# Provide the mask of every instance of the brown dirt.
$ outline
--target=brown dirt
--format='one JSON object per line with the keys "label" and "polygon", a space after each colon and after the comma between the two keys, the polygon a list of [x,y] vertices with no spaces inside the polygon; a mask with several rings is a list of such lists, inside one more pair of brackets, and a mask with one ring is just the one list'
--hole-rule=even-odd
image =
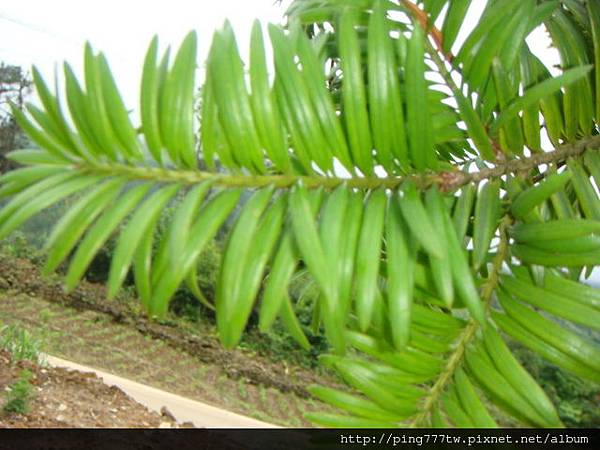
{"label": "brown dirt", "polygon": [[115,322],[132,326],[144,335],[163,341],[171,347],[184,351],[202,362],[218,365],[228,377],[235,379],[242,378],[252,383],[274,388],[282,392],[292,392],[301,397],[310,397],[305,387],[315,383],[332,385],[332,381],[309,370],[298,367],[291,368],[282,363],[274,363],[261,356],[238,349],[228,351],[223,348],[216,337],[205,335],[199,336],[181,328],[151,321],[134,309],[131,301],[107,301],[104,286],[84,281],[72,293],[65,293],[61,283],[56,277],[42,277],[37,267],[27,260],[19,258],[7,258],[0,254],[0,290],[13,290],[83,311],[93,311],[108,315]]}
{"label": "brown dirt", "polygon": [[220,345],[213,330],[206,326],[201,329],[161,324],[148,320],[134,309],[135,302],[131,298],[107,302],[102,286],[84,282],[74,293],[65,294],[57,277],[41,278],[36,268],[30,262],[20,259],[3,259],[0,254],[0,322],[27,330],[34,338],[41,342],[42,350],[53,355],[140,382],[157,388],[267,422],[288,427],[306,427],[312,425],[302,416],[307,412],[332,410],[328,406],[308,396],[304,387],[312,383],[324,384],[344,388],[330,379],[301,368],[273,362],[248,350],[225,351]]}
{"label": "brown dirt", "polygon": [[151,411],[135,401],[115,386],[108,386],[94,374],[55,368],[44,367],[30,361],[13,361],[9,352],[0,349],[0,392],[9,392],[12,386],[19,378],[23,370],[28,370],[31,374],[29,381],[31,388],[31,397],[27,403],[28,411],[24,414],[12,412],[0,411],[0,428],[69,428],[73,427],[98,428],[119,428],[166,427],[171,428],[180,426],[166,411],[161,415]]}

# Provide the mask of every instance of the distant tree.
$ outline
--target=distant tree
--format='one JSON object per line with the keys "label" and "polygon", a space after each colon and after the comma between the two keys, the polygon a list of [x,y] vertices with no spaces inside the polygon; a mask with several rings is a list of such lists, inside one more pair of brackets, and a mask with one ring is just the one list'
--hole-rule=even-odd
{"label": "distant tree", "polygon": [[30,91],[32,82],[20,66],[10,65],[6,65],[0,62],[0,173],[3,173],[15,167],[17,164],[5,158],[5,154],[15,149],[24,147],[27,141],[26,135],[23,132],[10,113],[9,103],[13,103],[20,109],[22,109],[25,98]]}

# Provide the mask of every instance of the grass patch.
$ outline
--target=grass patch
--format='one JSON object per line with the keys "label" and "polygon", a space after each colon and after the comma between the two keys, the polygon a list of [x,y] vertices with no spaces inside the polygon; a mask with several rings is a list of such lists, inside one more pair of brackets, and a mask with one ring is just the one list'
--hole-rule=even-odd
{"label": "grass patch", "polygon": [[248,392],[246,387],[246,383],[244,379],[240,378],[238,381],[238,392],[241,399],[246,400],[248,397]]}
{"label": "grass patch", "polygon": [[4,404],[2,408],[3,413],[8,414],[14,413],[19,414],[26,414],[29,410],[29,403],[32,396],[32,392],[33,388],[29,381],[32,375],[30,371],[25,369],[21,371],[18,380],[9,386],[9,390],[6,392]]}
{"label": "grass patch", "polygon": [[259,388],[259,397],[261,402],[266,405],[268,402],[268,398],[267,389],[264,385],[260,385]]}
{"label": "grass patch", "polygon": [[41,341],[31,335],[23,328],[12,325],[4,325],[0,327],[0,347],[8,351],[12,356],[14,361],[29,360],[39,364],[39,354],[41,345]]}

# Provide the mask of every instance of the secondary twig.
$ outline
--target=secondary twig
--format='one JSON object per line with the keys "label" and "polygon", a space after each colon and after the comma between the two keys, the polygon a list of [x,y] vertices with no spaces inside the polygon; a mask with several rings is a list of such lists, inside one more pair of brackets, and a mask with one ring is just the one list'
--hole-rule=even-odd
{"label": "secondary twig", "polygon": [[[459,337],[454,351],[447,361],[445,368],[431,388],[421,411],[414,419],[411,423],[411,427],[420,427],[427,426],[427,420],[429,415],[440,399],[453,377],[456,371],[462,363],[468,345],[475,337],[477,332],[482,326],[472,318]],[[506,229],[510,224],[511,220],[509,216],[505,216],[502,221],[499,228],[500,238],[500,243],[492,262],[492,267],[487,278],[480,291],[480,295],[487,313],[488,309],[489,310],[493,293],[498,284],[499,276],[503,264],[508,254],[508,237]]]}

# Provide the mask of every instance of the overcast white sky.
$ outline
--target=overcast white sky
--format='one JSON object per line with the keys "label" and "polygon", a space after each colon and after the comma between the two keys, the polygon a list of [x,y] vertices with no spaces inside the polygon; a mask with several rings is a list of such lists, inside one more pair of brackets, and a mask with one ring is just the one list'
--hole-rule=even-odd
{"label": "overcast white sky", "polygon": [[170,44],[177,47],[185,35],[194,28],[199,36],[199,64],[206,58],[213,32],[228,18],[239,36],[241,48],[246,49],[253,20],[258,17],[264,23],[281,21],[287,0],[282,6],[274,4],[274,0],[226,0],[206,1],[174,0],[107,0],[101,1],[47,0],[0,0],[0,62],[19,65],[27,68],[34,64],[43,72],[48,81],[53,79],[54,67],[66,60],[77,69],[81,67],[84,41],[89,40],[94,48],[106,54],[118,84],[127,101],[129,107],[134,107],[137,100],[140,72],[147,47],[152,37],[158,33],[162,48]]}

